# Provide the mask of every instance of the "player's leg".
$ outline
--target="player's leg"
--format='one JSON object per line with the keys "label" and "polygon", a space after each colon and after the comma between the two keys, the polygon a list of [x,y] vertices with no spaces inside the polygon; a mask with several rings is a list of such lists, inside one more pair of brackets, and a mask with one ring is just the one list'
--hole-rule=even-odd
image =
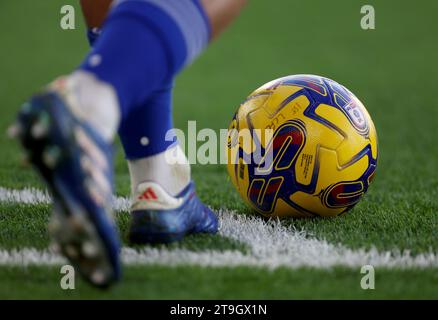
{"label": "player's leg", "polygon": [[[176,144],[172,150],[178,154],[183,163],[167,163],[165,151],[174,144],[173,140],[166,140],[166,134],[172,130],[172,103],[171,99],[173,76],[187,64],[194,60],[208,44],[210,38],[208,19],[197,1],[190,0],[166,1],[120,1],[111,13],[106,23],[101,36],[96,43],[90,59],[97,55],[104,57],[108,55],[109,46],[105,37],[111,35],[112,41],[117,35],[115,28],[117,24],[124,23],[124,17],[136,16],[137,20],[128,23],[142,23],[138,37],[142,37],[152,29],[161,34],[160,38],[164,43],[165,52],[160,56],[168,59],[164,64],[156,59],[152,67],[160,67],[161,73],[153,69],[135,74],[128,74],[122,83],[118,83],[120,75],[131,66],[123,65],[114,75],[106,70],[98,77],[107,79],[117,88],[123,116],[119,131],[128,161],[132,180],[133,198],[132,214],[133,218],[130,235],[131,241],[139,243],[150,242],[167,242],[181,239],[185,234],[193,232],[217,232],[217,219],[213,213],[199,201],[194,192],[194,187],[190,179],[190,166],[181,151]],[[153,40],[139,41],[145,45],[144,49],[137,46],[136,52],[146,58]],[[88,62],[84,64],[83,69],[96,72],[95,67]],[[130,48],[129,39],[120,40],[124,42],[122,49]],[[133,66],[141,66],[141,62],[136,62]],[[146,76],[143,80],[136,75]],[[134,26],[129,29],[122,30],[134,30]],[[132,36],[132,32],[124,36]],[[152,80],[146,82],[146,77]]]}
{"label": "player's leg", "polygon": [[[133,196],[133,202],[131,212],[133,218],[130,230],[130,238],[132,242],[140,243],[149,242],[165,242],[177,240],[188,233],[197,233],[201,232],[214,233],[217,229],[217,220],[213,213],[200,202],[194,194],[194,186],[191,180],[189,163],[178,144],[166,140],[165,134],[171,132],[173,127],[171,114],[172,108],[171,93],[171,83],[157,90],[143,106],[132,113],[130,121],[126,121],[126,128],[121,127],[120,134],[128,160]],[[207,14],[207,21],[210,25],[210,32],[209,40],[218,36],[233,19],[246,1],[216,1],[207,0],[201,1]],[[182,205],[178,204],[179,200],[191,197],[191,201],[184,201]],[[147,146],[141,146],[142,139],[147,142]],[[159,118],[162,114],[167,114],[167,119]],[[170,154],[173,161],[167,161]],[[157,127],[150,125],[157,123]]]}
{"label": "player's leg", "polygon": [[[131,240],[135,242],[145,242],[170,241],[179,239],[188,232],[216,232],[216,222],[212,213],[206,208],[199,210],[194,210],[187,203],[187,207],[194,213],[200,213],[189,219],[178,211],[173,210],[179,198],[191,193],[193,188],[190,178],[190,167],[187,160],[178,146],[174,143],[170,153],[178,155],[178,163],[167,163],[165,151],[172,145],[172,141],[165,141],[165,134],[172,129],[171,102],[171,83],[165,83],[152,93],[143,105],[131,110],[126,120],[121,123],[120,134],[127,158],[130,171],[133,196],[133,204],[132,209],[133,221],[130,234]],[[217,36],[231,21],[246,1],[204,1],[212,20],[212,36]],[[99,19],[93,13],[84,6],[84,12],[90,27],[99,27]],[[181,219],[171,218],[176,213]],[[203,208],[202,204],[196,202],[198,207]],[[197,25],[191,25],[189,32]],[[149,221],[157,221],[154,225]],[[161,206],[156,205],[161,201]],[[172,234],[168,231],[172,229]]]}

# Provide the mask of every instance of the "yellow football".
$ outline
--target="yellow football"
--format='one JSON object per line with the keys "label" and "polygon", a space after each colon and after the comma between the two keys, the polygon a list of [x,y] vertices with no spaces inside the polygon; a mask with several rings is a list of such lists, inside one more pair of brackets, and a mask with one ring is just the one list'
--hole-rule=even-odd
{"label": "yellow football", "polygon": [[271,81],[253,92],[239,107],[230,125],[227,145],[228,171],[232,181],[245,202],[258,212],[266,216],[274,216],[311,217],[315,216],[330,217],[340,215],[355,206],[366,192],[375,174],[378,152],[377,134],[372,119],[364,106],[355,95],[343,86],[332,80],[323,77],[311,75],[294,75]]}

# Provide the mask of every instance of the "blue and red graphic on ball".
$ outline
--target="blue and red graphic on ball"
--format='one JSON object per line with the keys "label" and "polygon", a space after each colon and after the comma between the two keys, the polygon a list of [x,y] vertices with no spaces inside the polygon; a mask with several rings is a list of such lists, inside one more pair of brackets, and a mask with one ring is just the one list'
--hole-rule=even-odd
{"label": "blue and red graphic on ball", "polygon": [[[271,164],[261,163],[259,166],[249,165],[249,171],[255,172],[256,176],[251,179],[251,184],[248,190],[248,198],[256,207],[265,212],[271,212],[274,208],[278,194],[283,189],[283,184],[286,180],[287,184],[294,177],[287,174],[293,171],[293,167],[299,154],[305,143],[306,136],[304,124],[297,119],[292,121],[288,121],[280,126],[276,131],[271,141],[266,148],[265,153],[269,153],[273,154]],[[259,169],[263,166],[263,170]],[[266,175],[262,173],[270,173]],[[253,173],[249,172],[250,176]]]}

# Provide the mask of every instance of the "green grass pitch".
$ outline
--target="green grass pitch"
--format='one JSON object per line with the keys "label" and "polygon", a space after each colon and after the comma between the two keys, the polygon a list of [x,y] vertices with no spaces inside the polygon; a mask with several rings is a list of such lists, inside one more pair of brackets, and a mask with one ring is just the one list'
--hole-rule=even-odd
{"label": "green grass pitch", "polygon": [[[252,1],[240,18],[198,61],[179,76],[176,83],[174,116],[176,127],[185,130],[188,120],[196,120],[198,128],[226,129],[235,110],[248,93],[269,80],[290,74],[319,74],[336,80],[345,85],[361,99],[372,116],[378,132],[380,153],[376,179],[365,198],[347,215],[334,219],[291,220],[282,222],[306,231],[310,236],[356,250],[375,248],[381,251],[410,251],[412,255],[438,252],[438,147],[436,136],[438,121],[438,98],[436,94],[438,71],[435,17],[438,5],[429,1],[371,1],[278,0],[274,1]],[[438,298],[438,268],[408,269],[376,268],[376,289],[364,291],[360,287],[360,269],[343,267],[328,269],[301,268],[295,269],[282,268],[271,271],[260,268],[244,267],[211,269],[198,266],[152,266],[127,266],[124,281],[110,292],[100,292],[79,281],[75,291],[64,291],[59,287],[60,273],[57,267],[22,267],[0,266],[0,299],[17,298],[45,298],[66,299],[89,298],[183,299],[240,298],[270,299],[309,298]],[[77,66],[88,50],[82,18],[76,0],[35,1],[19,0],[0,2],[0,133],[4,133],[21,104],[32,93],[59,75],[67,73]],[[51,211],[47,204],[32,205],[0,202],[0,249],[46,248],[49,242],[45,227]],[[244,214],[251,214],[242,202],[228,179],[225,165],[209,166],[193,165],[192,170],[200,198],[215,209],[226,208]],[[44,188],[32,170],[21,166],[19,148],[15,142],[0,134],[0,186],[9,189],[21,189],[27,187]],[[219,236],[191,236],[181,243],[172,245],[169,249],[180,248],[196,251],[213,250],[248,250],[244,244]],[[129,192],[129,176],[119,143],[116,165],[117,196],[127,196]],[[77,30],[62,30],[59,25],[61,7],[64,3],[76,6]],[[376,9],[376,30],[363,31],[360,27],[360,7],[371,3]],[[125,240],[129,216],[121,213],[118,220],[122,235]]]}

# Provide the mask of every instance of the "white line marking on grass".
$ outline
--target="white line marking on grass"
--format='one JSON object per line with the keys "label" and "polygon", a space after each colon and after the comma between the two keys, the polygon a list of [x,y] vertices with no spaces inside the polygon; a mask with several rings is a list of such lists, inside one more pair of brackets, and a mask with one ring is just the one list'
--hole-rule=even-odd
{"label": "white line marking on grass", "polygon": [[[46,191],[42,191],[34,188],[26,188],[18,190],[4,188],[0,186],[0,203],[27,204],[49,204],[52,202],[50,194]],[[128,211],[130,206],[130,199],[122,197],[113,197],[113,207],[115,211]]]}
{"label": "white line marking on grass", "polygon": [[28,204],[46,204],[51,202],[50,195],[45,190],[44,192],[34,188],[27,188],[19,190],[9,189],[4,188],[0,186],[0,202],[5,203]]}
{"label": "white line marking on grass", "polygon": [[[222,210],[218,213],[221,225],[220,234],[245,244],[249,250],[245,253],[235,250],[216,251],[212,250],[200,251],[192,251],[185,249],[168,249],[164,246],[157,248],[146,247],[139,250],[128,248],[122,249],[122,260],[127,265],[145,265],[178,266],[182,265],[197,266],[228,267],[248,266],[274,269],[279,267],[294,268],[305,267],[328,268],[335,266],[358,267],[368,264],[378,267],[416,268],[438,267],[438,256],[434,253],[421,254],[414,256],[407,252],[403,253],[362,249],[354,250],[341,245],[332,244],[325,241],[309,237],[304,231],[299,231],[283,225],[277,220],[265,221],[258,217],[243,216],[231,211]],[[0,265],[59,265],[65,262],[63,258],[48,250],[38,250],[31,248],[10,250],[0,250]],[[4,202],[49,203],[50,199],[44,192],[32,189],[17,191],[0,188],[0,201]],[[116,210],[127,210],[129,206],[129,200],[125,198],[116,198],[115,203]]]}

